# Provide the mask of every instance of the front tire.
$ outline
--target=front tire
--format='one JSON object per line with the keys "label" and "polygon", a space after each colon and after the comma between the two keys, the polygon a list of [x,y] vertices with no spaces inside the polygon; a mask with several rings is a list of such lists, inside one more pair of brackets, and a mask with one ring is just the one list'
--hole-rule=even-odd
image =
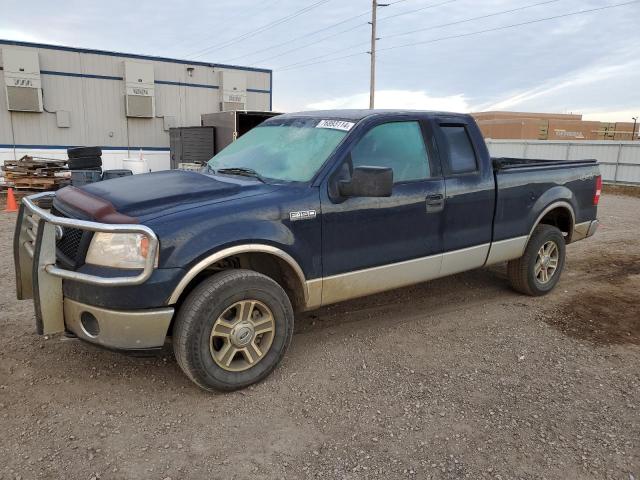
{"label": "front tire", "polygon": [[558,282],[565,263],[566,245],[561,230],[551,225],[541,224],[536,227],[533,232],[522,257],[508,262],[507,270],[509,282],[512,288],[521,293],[532,296],[542,296],[550,292]]}
{"label": "front tire", "polygon": [[174,327],[173,338],[174,353],[178,364],[191,380],[205,390],[233,390],[240,389],[262,380],[280,363],[292,338],[294,323],[293,309],[286,293],[275,281],[259,273],[247,270],[230,270],[216,274],[205,280],[190,293],[178,312]]}

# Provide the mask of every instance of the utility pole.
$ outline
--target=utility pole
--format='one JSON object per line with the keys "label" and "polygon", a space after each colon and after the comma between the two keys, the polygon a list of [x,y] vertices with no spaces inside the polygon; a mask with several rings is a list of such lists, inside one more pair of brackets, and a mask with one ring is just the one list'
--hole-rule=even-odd
{"label": "utility pole", "polygon": [[369,108],[373,109],[375,105],[375,83],[376,61],[376,44],[379,39],[376,35],[377,33],[377,8],[387,6],[390,4],[379,4],[376,0],[372,0],[372,15],[370,25],[371,23],[371,48],[370,52],[371,57],[370,72],[370,97]]}
{"label": "utility pole", "polygon": [[[631,137],[631,141],[635,141],[636,135],[636,128],[638,117],[632,117],[633,121],[634,121],[633,126],[632,134]],[[640,138],[640,135],[639,136]]]}

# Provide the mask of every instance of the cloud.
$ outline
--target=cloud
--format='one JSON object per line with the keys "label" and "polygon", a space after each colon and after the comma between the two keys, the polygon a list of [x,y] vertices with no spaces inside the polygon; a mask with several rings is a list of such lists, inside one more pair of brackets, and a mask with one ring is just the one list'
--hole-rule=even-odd
{"label": "cloud", "polygon": [[632,118],[640,116],[640,103],[636,108],[631,110],[611,111],[585,111],[583,114],[583,120],[590,120],[608,122],[632,122]]}
{"label": "cloud", "polygon": [[[406,2],[383,10],[380,20],[380,49],[418,42],[416,46],[380,51],[378,78],[377,107],[474,111],[492,108],[555,112],[621,112],[624,116],[639,105],[640,62],[638,57],[640,2],[623,7],[460,38],[444,38],[614,3],[614,0],[564,0],[509,14],[487,17],[453,25],[446,24],[496,13],[533,0],[489,0],[450,2],[438,8],[403,15],[415,9]],[[311,108],[368,107],[369,56],[365,54],[299,69],[281,70],[277,66],[298,63],[333,52],[356,53],[354,45],[369,40],[361,1],[332,2],[332,8],[317,9],[243,39],[244,35],[300,9],[300,0],[193,0],[186,9],[176,2],[110,0],[106,2],[32,0],[12,3],[10,8],[0,9],[0,38],[22,40],[189,59],[196,50],[211,48],[201,60],[273,68],[273,107],[283,112]],[[238,22],[238,8],[255,13]],[[128,12],[116,21],[102,21],[120,11]],[[220,28],[211,31],[212,17]],[[223,47],[229,40],[243,38]]]}
{"label": "cloud", "polygon": [[[436,110],[456,112],[466,112],[470,111],[470,106],[464,95],[458,94],[448,96],[438,97],[428,95],[425,91],[413,90],[380,90],[376,92],[375,100],[376,108],[431,110]],[[315,110],[349,108],[368,108],[369,102],[369,93],[365,92],[342,97],[328,99],[306,105],[307,109]]]}
{"label": "cloud", "polygon": [[31,42],[42,42],[47,41],[43,37],[37,36],[30,33],[30,30],[19,30],[3,28],[0,28],[0,39],[8,39],[20,41]]}
{"label": "cloud", "polygon": [[522,91],[513,93],[507,97],[495,103],[482,105],[479,109],[486,110],[501,110],[510,109],[518,105],[525,104],[530,104],[534,100],[538,101],[543,98],[555,95],[561,92],[569,92],[573,93],[577,87],[582,87],[615,78],[619,77],[626,72],[634,71],[640,64],[637,60],[633,60],[615,64],[594,64],[586,68],[579,69],[564,75],[549,79],[538,86]]}

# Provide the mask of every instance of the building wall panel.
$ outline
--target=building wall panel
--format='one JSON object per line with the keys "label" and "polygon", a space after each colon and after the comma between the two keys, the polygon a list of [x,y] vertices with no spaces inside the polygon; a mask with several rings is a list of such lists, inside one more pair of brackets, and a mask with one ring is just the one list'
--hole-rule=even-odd
{"label": "building wall panel", "polygon": [[82,78],[82,93],[85,103],[85,143],[89,145],[120,146],[127,146],[127,134],[123,82]]}
{"label": "building wall panel", "polygon": [[[75,52],[58,51],[54,54],[49,50],[38,48],[37,49],[41,71],[64,71],[81,72],[81,57],[79,53]],[[22,50],[33,50],[32,48],[26,47],[9,47]],[[1,44],[0,48],[4,48]]]}
{"label": "building wall panel", "polygon": [[211,112],[216,112],[220,110],[218,91],[206,88],[183,88],[184,96],[184,102],[187,107],[184,112],[185,116],[183,123],[184,124],[195,126],[199,126],[201,122],[199,112],[203,110]]}
{"label": "building wall panel", "polygon": [[97,75],[115,77],[124,77],[124,59],[92,54],[79,54],[81,65],[81,73],[89,75]]}
{"label": "building wall panel", "polygon": [[[0,95],[0,150],[13,152],[13,145],[22,145],[60,147],[79,145],[95,145],[113,148],[144,147],[169,150],[169,134],[164,129],[164,116],[175,117],[175,126],[199,126],[202,113],[218,112],[220,107],[219,72],[226,70],[241,71],[247,77],[247,88],[255,91],[247,93],[247,110],[270,110],[271,73],[267,70],[257,71],[247,68],[155,58],[138,58],[134,55],[93,51],[19,42],[0,41],[0,66],[3,48],[37,50],[39,57],[45,108],[53,113],[8,112],[4,90]],[[128,61],[154,64],[155,118],[140,119],[125,117],[124,93],[124,64]],[[58,128],[55,112],[61,110],[70,111],[71,128]],[[0,69],[0,81],[5,80]]]}
{"label": "building wall panel", "polygon": [[254,106],[250,110],[266,111],[270,110],[269,98],[268,94],[252,92],[247,92],[247,100],[248,104]]}

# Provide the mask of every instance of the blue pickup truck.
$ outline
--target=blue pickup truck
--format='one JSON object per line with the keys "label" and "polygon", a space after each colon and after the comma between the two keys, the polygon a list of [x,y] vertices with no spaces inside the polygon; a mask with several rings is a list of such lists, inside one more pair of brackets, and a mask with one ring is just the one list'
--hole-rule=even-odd
{"label": "blue pickup truck", "polygon": [[593,235],[597,228],[597,207],[602,183],[596,160],[561,161],[491,158],[475,121],[468,115],[433,112],[366,110],[343,110],[287,114],[268,119],[212,158],[203,172],[169,171],[132,176],[25,198],[18,215],[14,243],[18,299],[34,299],[37,331],[41,334],[60,332],[108,348],[138,352],[160,348],[171,338],[177,362],[190,379],[204,389],[234,390],[264,379],[282,359],[293,335],[295,313],[506,261],[509,284],[523,294],[541,296],[556,286],[564,266],[566,245]]}

